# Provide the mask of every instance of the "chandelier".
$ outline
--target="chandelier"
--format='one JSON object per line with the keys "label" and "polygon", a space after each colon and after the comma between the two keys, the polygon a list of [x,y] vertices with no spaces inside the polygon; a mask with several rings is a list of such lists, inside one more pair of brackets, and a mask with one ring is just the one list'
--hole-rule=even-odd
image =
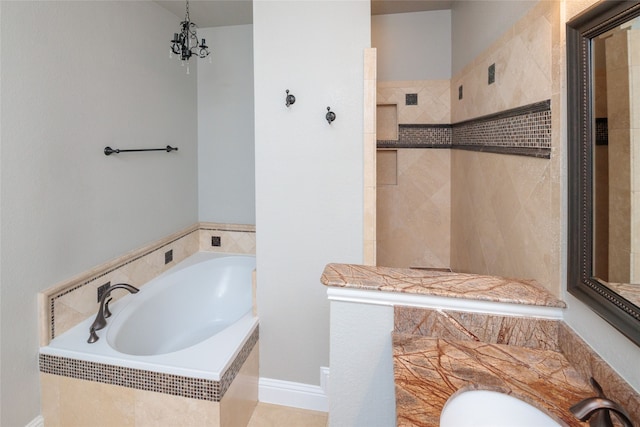
{"label": "chandelier", "polygon": [[197,36],[197,25],[190,21],[189,10],[189,1],[187,0],[186,3],[186,12],[184,20],[180,24],[180,33],[175,33],[170,47],[170,57],[174,54],[179,55],[183,65],[187,64],[187,74],[189,74],[189,59],[194,55],[200,58],[204,58],[209,56],[210,52],[203,37],[200,41]]}

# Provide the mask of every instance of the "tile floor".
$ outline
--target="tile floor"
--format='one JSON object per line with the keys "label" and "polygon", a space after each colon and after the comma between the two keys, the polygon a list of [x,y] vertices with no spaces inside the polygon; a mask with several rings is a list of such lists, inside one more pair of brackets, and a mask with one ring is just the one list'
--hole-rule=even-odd
{"label": "tile floor", "polygon": [[295,408],[263,403],[258,403],[249,422],[248,427],[326,427],[328,418],[328,414],[324,412],[311,411]]}

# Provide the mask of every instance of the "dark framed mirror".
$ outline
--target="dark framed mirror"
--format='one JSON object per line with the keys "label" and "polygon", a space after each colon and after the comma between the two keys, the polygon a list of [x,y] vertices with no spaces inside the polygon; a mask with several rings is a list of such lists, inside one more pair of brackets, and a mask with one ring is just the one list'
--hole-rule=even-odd
{"label": "dark framed mirror", "polygon": [[640,344],[640,1],[604,1],[571,20],[567,25],[568,200],[569,206],[568,227],[568,291],[586,304],[635,343]]}

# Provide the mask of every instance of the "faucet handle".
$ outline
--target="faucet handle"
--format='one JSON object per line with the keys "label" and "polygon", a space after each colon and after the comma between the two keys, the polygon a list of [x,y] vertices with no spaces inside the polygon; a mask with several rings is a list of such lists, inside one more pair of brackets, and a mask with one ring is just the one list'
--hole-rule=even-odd
{"label": "faucet handle", "polygon": [[596,391],[597,392],[599,397],[606,398],[606,397],[602,388],[598,382],[592,377],[590,377],[590,382],[592,386]]}

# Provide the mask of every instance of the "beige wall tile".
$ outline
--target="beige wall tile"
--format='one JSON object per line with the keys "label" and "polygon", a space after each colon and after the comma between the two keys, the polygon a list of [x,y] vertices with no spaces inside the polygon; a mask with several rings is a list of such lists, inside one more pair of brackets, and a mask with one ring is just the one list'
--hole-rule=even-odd
{"label": "beige wall tile", "polygon": [[452,214],[451,267],[454,271],[522,278],[536,280],[556,295],[560,294],[560,285],[555,275],[560,258],[552,255],[556,244],[554,230],[558,223],[553,219],[551,201],[553,184],[549,160],[518,156],[501,156],[483,153],[452,150]]}
{"label": "beige wall tile", "polygon": [[258,399],[259,359],[259,345],[255,345],[238,374],[220,402],[220,425],[224,427],[246,427],[256,406]]}
{"label": "beige wall tile", "polygon": [[[227,253],[255,254],[256,248],[256,243],[255,232],[216,230],[205,230],[200,230],[200,250],[205,251]],[[221,240],[221,247],[216,247],[212,246],[211,241],[211,236],[218,236]]]}
{"label": "beige wall tile", "polygon": [[365,240],[364,245],[364,265],[376,265],[377,263],[376,251],[377,245],[375,240]]}
{"label": "beige wall tile", "polygon": [[[51,303],[53,299],[53,314],[56,334],[60,334],[86,319],[94,315],[97,309],[97,287],[108,282],[112,284],[125,282],[139,287],[199,250],[208,250],[220,252],[255,254],[255,225],[247,225],[203,223],[195,225],[142,248],[138,249],[81,274],[69,280],[57,284],[41,292],[38,296],[41,330],[40,345],[47,345],[51,338]],[[211,247],[211,235],[219,235],[222,240],[222,247],[216,248]],[[173,261],[165,265],[164,253],[173,250]],[[127,295],[127,292],[115,292],[113,296],[115,300]],[[72,288],[72,292],[64,293]]]}
{"label": "beige wall tile", "polygon": [[326,427],[328,419],[327,414],[323,412],[309,411],[300,409],[262,403],[260,403],[256,408],[250,421],[248,427],[277,427],[290,426],[319,427]]}
{"label": "beige wall tile", "polygon": [[[451,100],[451,124],[545,100],[551,98],[552,88],[552,23],[552,2],[541,2],[535,7],[511,29],[507,30],[503,36],[464,69],[452,78],[450,90]],[[495,83],[488,85],[488,66],[495,64],[496,72]],[[464,88],[463,100],[458,100],[458,88],[461,84]]]}
{"label": "beige wall tile", "polygon": [[377,151],[377,186],[386,185],[397,185],[397,150],[386,150],[382,149]]}
{"label": "beige wall tile", "polygon": [[133,426],[138,427],[151,426],[182,427],[216,427],[220,425],[220,403],[194,399],[147,391],[137,390],[111,385],[48,374],[41,374],[42,404],[42,411],[46,427],[74,427],[101,426],[110,427]]}
{"label": "beige wall tile", "polygon": [[41,409],[46,427],[63,427],[60,420],[61,413],[60,410],[60,387],[59,382],[60,376],[50,374],[40,373],[41,401]]}
{"label": "beige wall tile", "polygon": [[377,139],[382,140],[398,140],[398,121],[397,104],[385,104],[383,105],[377,105],[376,120],[377,118],[376,135]]}
{"label": "beige wall tile", "polygon": [[376,179],[377,157],[376,148],[377,144],[377,90],[376,86],[377,76],[377,50],[373,48],[365,49],[364,56],[364,91],[365,107],[363,149],[364,196],[363,201],[363,209],[365,217],[369,219],[363,228],[363,263],[369,265],[376,265],[375,251],[371,251],[371,245],[375,246],[376,234],[375,220],[376,212]]}
{"label": "beige wall tile", "polygon": [[363,117],[364,131],[366,133],[376,133],[376,117],[377,113],[376,108],[376,80],[365,80],[364,83],[364,119]]}
{"label": "beige wall tile", "polygon": [[364,137],[364,187],[375,187],[376,185],[377,150],[376,145],[376,133],[366,133]]}
{"label": "beige wall tile", "polygon": [[[379,82],[377,86],[377,105],[397,105],[397,124],[451,124],[450,107],[450,80],[426,80],[424,81],[413,81]],[[407,106],[405,96],[410,93],[418,93],[418,105]],[[387,139],[378,136],[379,140]]]}
{"label": "beige wall tile", "polygon": [[59,385],[60,400],[59,398],[60,424],[66,427],[84,427],[88,426],[103,427],[123,427],[135,425],[135,390],[111,385],[65,377],[59,377]]}
{"label": "beige wall tile", "polygon": [[[383,266],[406,267],[449,267],[451,190],[450,183],[450,150],[410,149],[398,149],[397,154],[397,185],[379,185],[377,189],[377,264]],[[379,151],[385,157],[394,151]]]}
{"label": "beige wall tile", "polygon": [[135,390],[135,427],[162,426],[171,427],[198,427],[202,426],[213,427],[220,427],[220,403],[177,396],[147,391]]}
{"label": "beige wall tile", "polygon": [[[375,230],[376,226],[376,220],[377,214],[375,209],[365,209],[363,217],[363,226],[365,230]],[[377,197],[376,192],[376,187],[368,187],[364,189],[364,195],[366,199],[375,201]]]}
{"label": "beige wall tile", "polygon": [[372,80],[377,81],[377,48],[367,48],[364,52],[364,80]]}

